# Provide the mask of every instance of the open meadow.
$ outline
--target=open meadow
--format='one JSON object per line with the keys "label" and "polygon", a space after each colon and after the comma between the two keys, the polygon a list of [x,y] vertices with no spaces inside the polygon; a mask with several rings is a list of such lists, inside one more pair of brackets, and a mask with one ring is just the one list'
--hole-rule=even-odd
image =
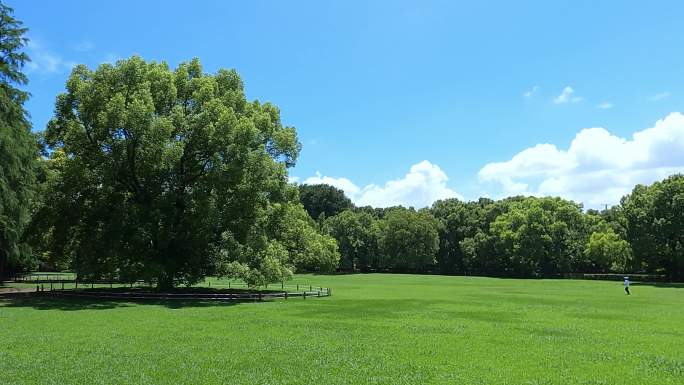
{"label": "open meadow", "polygon": [[[631,297],[624,294],[620,282],[565,280],[524,280],[465,277],[369,274],[365,275],[299,275],[294,281],[333,288],[331,297],[225,304],[198,302],[136,303],[39,297],[0,299],[0,384],[423,384],[684,384],[684,288],[673,285],[658,286],[633,284]],[[227,283],[214,281],[212,287]]]}

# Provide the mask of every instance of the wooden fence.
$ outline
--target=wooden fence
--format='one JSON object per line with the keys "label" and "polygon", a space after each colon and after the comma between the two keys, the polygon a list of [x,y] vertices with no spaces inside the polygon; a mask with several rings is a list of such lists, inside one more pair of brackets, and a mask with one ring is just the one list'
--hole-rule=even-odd
{"label": "wooden fence", "polygon": [[[204,288],[220,290],[203,292],[158,292],[150,290],[151,286],[147,281],[124,282],[103,280],[86,281],[75,279],[71,276],[65,275],[61,276],[54,274],[33,274],[20,277],[15,277],[12,281],[20,283],[36,283],[36,292],[47,295],[66,297],[91,298],[129,300],[196,300],[219,301],[259,301],[282,298],[282,299],[297,298],[326,297],[331,296],[331,289],[309,285],[280,283],[265,286],[266,291],[259,291],[249,287],[245,283],[229,281],[225,284],[212,285],[210,280],[204,282],[207,286],[193,287],[189,289],[196,290]],[[221,292],[221,288],[238,289],[237,291]]]}

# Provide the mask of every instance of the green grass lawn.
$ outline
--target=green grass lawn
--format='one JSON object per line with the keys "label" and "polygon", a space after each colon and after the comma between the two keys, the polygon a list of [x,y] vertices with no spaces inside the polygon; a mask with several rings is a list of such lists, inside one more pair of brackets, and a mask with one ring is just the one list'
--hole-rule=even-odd
{"label": "green grass lawn", "polygon": [[332,287],[332,298],[229,304],[185,303],[130,303],[41,298],[0,300],[0,384],[420,384],[684,384],[684,288],[633,285],[633,296],[625,296],[620,282],[557,280],[517,280],[462,277],[370,274],[366,275],[298,276],[296,282]]}

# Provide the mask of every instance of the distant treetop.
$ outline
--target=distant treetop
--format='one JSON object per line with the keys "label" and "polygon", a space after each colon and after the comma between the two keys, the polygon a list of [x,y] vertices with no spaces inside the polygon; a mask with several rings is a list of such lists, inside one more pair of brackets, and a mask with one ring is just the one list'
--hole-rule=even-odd
{"label": "distant treetop", "polygon": [[305,184],[299,186],[300,196],[300,200],[311,217],[317,219],[323,214],[328,217],[334,216],[341,212],[354,206],[350,199],[346,196],[342,190],[330,185],[324,184],[315,184],[311,185]]}

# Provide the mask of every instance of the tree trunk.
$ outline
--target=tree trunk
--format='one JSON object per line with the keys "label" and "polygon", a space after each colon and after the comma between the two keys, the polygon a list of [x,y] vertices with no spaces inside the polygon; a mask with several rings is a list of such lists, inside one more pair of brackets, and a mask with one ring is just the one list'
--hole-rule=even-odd
{"label": "tree trunk", "polygon": [[10,272],[9,271],[9,266],[8,266],[6,254],[1,251],[3,250],[0,250],[0,283],[2,283],[6,277],[7,279],[8,277]]}
{"label": "tree trunk", "polygon": [[4,259],[1,255],[0,257],[0,283],[2,283],[4,281],[5,277],[5,264]]}
{"label": "tree trunk", "polygon": [[157,279],[157,287],[156,287],[158,291],[168,291],[173,289],[174,287],[174,281],[172,275],[166,273],[162,273]]}

